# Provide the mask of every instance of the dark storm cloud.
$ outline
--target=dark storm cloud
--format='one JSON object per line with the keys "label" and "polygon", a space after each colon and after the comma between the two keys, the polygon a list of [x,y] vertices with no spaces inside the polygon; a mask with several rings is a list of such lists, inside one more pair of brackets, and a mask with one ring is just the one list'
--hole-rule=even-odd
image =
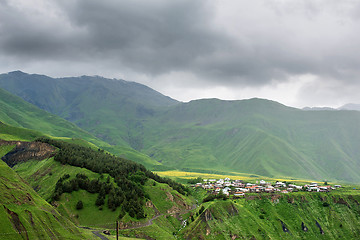
{"label": "dark storm cloud", "polygon": [[0,51],[2,55],[7,55],[11,57],[18,57],[20,61],[23,59],[27,61],[31,59],[36,61],[40,61],[44,59],[57,59],[72,56],[70,56],[65,53],[70,53],[72,46],[79,50],[80,45],[73,41],[75,40],[78,34],[74,31],[69,31],[59,20],[61,19],[52,18],[40,11],[26,11],[25,6],[18,5],[15,1],[2,1],[0,7]]}
{"label": "dark storm cloud", "polygon": [[45,60],[54,61],[67,61],[76,66],[79,62],[85,63],[89,70],[97,66],[100,61],[105,72],[118,71],[124,69],[149,76],[153,79],[175,72],[192,74],[201,83],[230,86],[237,85],[257,86],[277,82],[287,81],[291,76],[310,74],[315,75],[321,79],[335,79],[349,83],[356,81],[359,74],[360,57],[360,34],[356,30],[360,28],[360,4],[353,1],[255,1],[155,0],[135,0],[127,1],[107,0],[103,1],[89,0],[57,0],[52,1],[34,0],[33,5],[24,0],[11,0],[0,2],[0,54],[19,62],[24,61],[40,62]]}
{"label": "dark storm cloud", "polygon": [[208,23],[212,13],[204,1],[181,0],[169,1],[165,0],[149,1],[137,0],[121,2],[117,1],[109,1],[103,2],[91,0],[78,1],[68,8],[69,17],[73,23],[86,29],[88,33],[88,47],[103,56],[112,56],[121,63],[135,69],[152,74],[159,74],[165,72],[191,68],[192,61],[198,57],[208,54],[214,51],[220,43],[224,41],[214,30],[209,29]]}

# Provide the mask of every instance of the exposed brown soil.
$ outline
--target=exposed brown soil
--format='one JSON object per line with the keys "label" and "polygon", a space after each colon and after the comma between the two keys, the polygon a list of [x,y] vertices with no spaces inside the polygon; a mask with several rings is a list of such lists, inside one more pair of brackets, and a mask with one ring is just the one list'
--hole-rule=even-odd
{"label": "exposed brown soil", "polygon": [[26,238],[24,239],[29,239],[27,232],[25,228],[21,222],[19,218],[18,214],[10,210],[4,206],[8,214],[10,222],[11,222],[15,230],[24,237]]}
{"label": "exposed brown soil", "polygon": [[29,221],[34,228],[34,222],[33,217],[31,212],[27,210],[24,211],[28,214],[29,218]]}
{"label": "exposed brown soil", "polygon": [[343,198],[339,198],[337,201],[337,199],[333,197],[334,203],[346,205],[348,208],[351,208],[348,202],[346,202]]}
{"label": "exposed brown soil", "polygon": [[206,209],[201,215],[201,217],[200,215],[202,221],[205,222],[212,220],[213,220],[213,218],[210,210],[208,209]]}
{"label": "exposed brown soil", "polygon": [[54,156],[55,152],[55,148],[47,143],[35,142],[12,141],[0,140],[0,146],[5,145],[15,145],[14,149],[1,158],[8,166],[12,167],[17,164],[21,162],[25,162],[29,160],[43,160],[50,157]]}
{"label": "exposed brown soil", "polygon": [[229,206],[228,206],[227,210],[230,215],[233,216],[238,215],[238,209],[232,204]]}
{"label": "exposed brown soil", "polygon": [[358,201],[355,199],[354,198],[352,195],[349,195],[349,199],[350,199],[356,203],[358,205],[360,205]]}

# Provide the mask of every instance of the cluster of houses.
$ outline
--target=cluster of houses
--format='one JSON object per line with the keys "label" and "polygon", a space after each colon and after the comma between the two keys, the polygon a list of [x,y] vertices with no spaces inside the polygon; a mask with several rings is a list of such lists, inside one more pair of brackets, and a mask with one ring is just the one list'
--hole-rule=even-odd
{"label": "cluster of houses", "polygon": [[320,186],[315,182],[307,185],[301,186],[293,184],[289,184],[282,182],[277,182],[273,184],[263,181],[265,180],[256,181],[256,184],[250,183],[245,183],[241,180],[236,180],[232,181],[228,178],[223,179],[204,179],[202,183],[197,183],[192,187],[200,187],[213,193],[217,194],[221,192],[227,196],[232,195],[235,197],[240,197],[245,196],[245,193],[259,193],[263,192],[270,193],[278,192],[285,193],[301,191],[318,192],[328,192],[337,188],[341,188],[341,185],[337,185],[331,186],[330,185],[324,186]]}

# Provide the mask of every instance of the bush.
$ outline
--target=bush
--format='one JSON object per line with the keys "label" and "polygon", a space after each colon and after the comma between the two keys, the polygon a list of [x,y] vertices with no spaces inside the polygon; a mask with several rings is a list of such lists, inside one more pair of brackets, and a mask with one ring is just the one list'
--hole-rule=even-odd
{"label": "bush", "polygon": [[328,207],[330,204],[328,202],[324,202],[323,205],[324,207]]}
{"label": "bush", "polygon": [[80,200],[79,200],[76,205],[76,209],[78,210],[83,209],[83,202]]}
{"label": "bush", "polygon": [[95,204],[96,206],[100,206],[104,205],[105,202],[104,197],[99,194],[96,200]]}

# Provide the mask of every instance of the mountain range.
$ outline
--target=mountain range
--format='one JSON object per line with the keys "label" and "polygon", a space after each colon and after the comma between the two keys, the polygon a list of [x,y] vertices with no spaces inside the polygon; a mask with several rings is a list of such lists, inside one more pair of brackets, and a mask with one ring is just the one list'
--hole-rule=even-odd
{"label": "mountain range", "polygon": [[[153,169],[170,168],[191,171],[206,171],[239,172],[255,174],[272,177],[279,177],[283,176],[307,179],[341,181],[359,183],[360,157],[360,111],[333,111],[321,110],[307,111],[289,107],[273,101],[262,99],[254,99],[234,101],[226,101],[215,99],[204,99],[191,101],[187,103],[179,102],[145,86],[137,83],[99,77],[50,78],[46,76],[16,71],[0,75],[2,110],[0,121],[37,130],[40,124],[21,122],[21,114],[27,111],[19,108],[19,103],[14,105],[15,99],[28,108],[30,113],[35,112],[34,107],[47,116],[67,122],[65,129],[75,129],[91,142],[98,142],[119,154],[123,149],[137,155],[139,162],[144,161]],[[75,137],[70,132],[66,137]],[[44,124],[51,121],[44,119]]]}

